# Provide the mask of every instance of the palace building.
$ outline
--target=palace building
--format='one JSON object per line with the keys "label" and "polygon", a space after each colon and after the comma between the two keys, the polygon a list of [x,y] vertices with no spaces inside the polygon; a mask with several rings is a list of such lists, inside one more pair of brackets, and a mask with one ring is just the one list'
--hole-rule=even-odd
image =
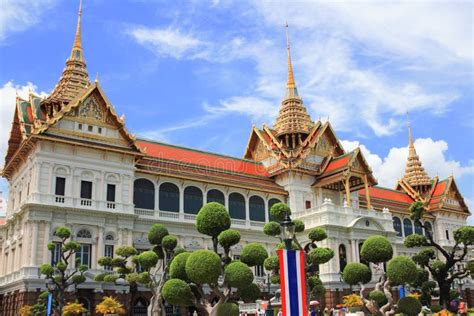
{"label": "palace building", "polygon": [[[429,211],[424,220],[437,241],[447,247],[454,246],[453,231],[465,224],[470,213],[453,177],[442,179],[430,177],[423,168],[409,130],[409,151],[405,171],[400,170],[400,180],[390,188],[380,187],[360,149],[345,152],[329,122],[314,121],[309,114],[297,89],[288,45],[288,79],[277,119],[273,124],[251,127],[249,140],[242,159],[138,138],[129,133],[123,117],[119,117],[97,80],[91,82],[86,66],[81,34],[81,9],[72,50],[59,81],[48,97],[42,98],[31,93],[27,99],[17,97],[2,175],[9,183],[8,203],[4,223],[0,227],[0,315],[16,315],[23,304],[34,304],[37,296],[46,286],[39,273],[39,265],[55,261],[56,252],[47,251],[47,243],[58,240],[53,233],[58,226],[67,226],[72,230],[74,239],[81,244],[80,261],[89,266],[87,281],[79,286],[77,297],[93,314],[95,305],[105,293],[126,297],[126,286],[92,281],[95,275],[101,272],[96,260],[122,245],[131,245],[141,250],[148,250],[147,233],[152,223],[163,223],[178,237],[180,246],[189,250],[212,247],[210,240],[195,230],[195,217],[203,203],[215,201],[226,205],[232,219],[232,227],[242,231],[242,243],[259,242],[272,250],[276,242],[263,234],[262,227],[269,219],[269,208],[276,202],[288,202],[293,212],[293,219],[301,219],[309,230],[314,227],[324,227],[330,237],[321,245],[335,250],[335,258],[320,267],[320,276],[327,289],[326,304],[332,304],[341,300],[342,293],[350,287],[341,281],[340,273],[348,262],[358,262],[361,243],[368,237],[375,234],[386,236],[392,241],[396,255],[410,255],[417,251],[403,247],[403,236],[428,233],[409,219],[408,208],[413,201],[422,201]],[[143,287],[143,292],[129,308],[139,311],[148,303],[149,295]],[[266,278],[262,267],[255,267],[256,279],[264,286]],[[237,257],[242,247],[238,245],[231,255]]]}

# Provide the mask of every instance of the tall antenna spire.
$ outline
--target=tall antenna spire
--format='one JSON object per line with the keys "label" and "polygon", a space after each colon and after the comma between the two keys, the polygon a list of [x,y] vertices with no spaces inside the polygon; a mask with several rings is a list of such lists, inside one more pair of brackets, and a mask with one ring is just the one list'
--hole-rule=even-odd
{"label": "tall antenna spire", "polygon": [[295,87],[295,83],[292,65],[291,58],[291,52],[289,36],[288,24],[287,21],[285,26],[286,28],[287,53],[288,57],[288,75],[287,88],[290,89],[294,89]]}
{"label": "tall antenna spire", "polygon": [[414,146],[411,132],[411,128],[410,123],[408,110],[406,114],[407,118],[407,126],[409,141],[409,147],[410,149],[414,149]]}

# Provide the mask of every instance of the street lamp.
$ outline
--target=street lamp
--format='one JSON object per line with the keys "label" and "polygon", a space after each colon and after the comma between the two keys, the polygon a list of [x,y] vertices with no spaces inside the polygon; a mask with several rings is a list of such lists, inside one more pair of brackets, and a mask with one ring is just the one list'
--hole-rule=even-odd
{"label": "street lamp", "polygon": [[292,248],[292,242],[294,238],[295,230],[295,225],[292,221],[288,213],[286,213],[285,216],[284,220],[280,223],[281,229],[281,238],[284,242],[285,248],[287,250],[291,250]]}
{"label": "street lamp", "polygon": [[268,303],[267,308],[265,312],[265,315],[268,316],[273,316],[274,314],[274,312],[271,305],[271,299],[270,295],[271,285],[270,275],[271,274],[267,273],[267,277],[268,293]]}

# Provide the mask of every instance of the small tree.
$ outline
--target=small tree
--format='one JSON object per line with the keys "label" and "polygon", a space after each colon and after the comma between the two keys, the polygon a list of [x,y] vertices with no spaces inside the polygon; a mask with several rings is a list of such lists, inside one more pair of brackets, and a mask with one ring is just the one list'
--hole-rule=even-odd
{"label": "small tree", "polygon": [[[141,275],[136,272],[138,259],[136,256],[138,252],[133,246],[122,246],[115,251],[116,257],[110,257],[106,256],[99,259],[98,264],[104,268],[111,267],[116,271],[105,272],[95,276],[95,280],[101,282],[108,282],[122,285],[127,284],[129,288],[128,306],[132,306],[135,297],[138,290],[139,280]],[[132,309],[129,307],[129,315],[133,315]]]}
{"label": "small tree", "polygon": [[[254,278],[251,266],[263,264],[268,255],[264,247],[255,243],[251,243],[244,246],[239,260],[231,260],[229,256],[232,247],[240,242],[240,232],[230,229],[231,223],[230,217],[224,206],[214,201],[203,206],[196,217],[196,227],[199,232],[211,237],[213,245],[213,250],[202,249],[191,253],[185,252],[178,254],[173,258],[169,267],[169,279],[165,281],[161,292],[165,300],[172,305],[183,306],[195,306],[204,315],[238,315],[238,307],[234,302],[240,299],[246,301],[253,301],[260,296],[259,287],[252,282]],[[210,299],[215,297],[219,300],[214,306]],[[204,289],[205,285],[210,290],[209,295],[205,295]],[[223,249],[223,253],[219,253],[219,244]]]}
{"label": "small tree", "polygon": [[[329,248],[318,247],[316,242],[321,242],[327,238],[326,230],[320,228],[313,228],[308,233],[309,242],[303,247],[295,236],[290,247],[295,250],[304,250],[306,254],[305,271],[308,283],[308,287],[311,298],[320,300],[324,297],[325,289],[319,277],[319,265],[326,263],[334,257],[334,251]],[[280,242],[277,246],[277,250],[284,248],[284,241],[280,238],[281,228],[280,223],[284,220],[287,215],[291,215],[291,210],[288,205],[281,203],[275,203],[270,210],[270,215],[273,220],[264,225],[263,231],[266,235],[277,238]],[[279,257],[275,255],[266,259],[264,265],[265,269],[271,272],[271,282],[277,285],[280,281],[279,268]],[[295,227],[295,233],[301,233],[305,231],[305,224],[300,220],[292,220]]]}
{"label": "small tree", "polygon": [[[46,277],[47,286],[57,304],[55,305],[55,309],[58,315],[62,315],[62,310],[65,304],[65,293],[69,290],[76,290],[76,286],[86,281],[84,274],[88,269],[88,265],[80,265],[80,258],[76,259],[76,253],[80,251],[81,245],[74,241],[68,239],[71,237],[71,231],[66,227],[58,227],[55,232],[55,234],[60,240],[59,246],[61,250],[58,262],[57,261],[53,267],[51,264],[43,264],[40,268],[40,273]],[[54,243],[49,243],[47,248],[51,251],[54,251],[56,246]]]}
{"label": "small tree", "polygon": [[[474,262],[470,262],[463,268],[454,272],[454,268],[456,264],[465,260],[470,246],[474,244],[474,226],[463,226],[454,232],[454,244],[452,248],[445,248],[435,241],[432,232],[421,220],[426,210],[422,202],[414,202],[410,207],[410,217],[416,224],[424,228],[426,232],[426,236],[416,234],[407,236],[404,241],[405,246],[409,248],[418,247],[426,247],[412,257],[416,263],[430,272],[433,278],[438,284],[440,291],[440,302],[446,310],[450,300],[450,289],[455,279],[461,279],[465,278],[470,274],[474,267]],[[437,259],[435,250],[442,256],[442,260]]]}
{"label": "small tree", "polygon": [[[398,257],[392,258],[393,254],[393,249],[389,240],[382,236],[370,236],[363,244],[361,250],[361,259],[367,262],[374,264],[374,268],[382,274],[376,285],[374,290],[369,295],[367,299],[364,294],[364,285],[370,281],[371,277],[371,270],[367,265],[360,263],[351,263],[346,266],[343,272],[343,278],[345,282],[351,285],[359,284],[361,287],[360,295],[363,299],[366,306],[372,314],[377,314],[390,315],[395,313],[397,306],[394,302],[391,292],[391,285],[403,285],[413,281],[417,275],[417,270],[416,265],[409,257]],[[387,271],[383,271],[383,263],[388,262]]]}

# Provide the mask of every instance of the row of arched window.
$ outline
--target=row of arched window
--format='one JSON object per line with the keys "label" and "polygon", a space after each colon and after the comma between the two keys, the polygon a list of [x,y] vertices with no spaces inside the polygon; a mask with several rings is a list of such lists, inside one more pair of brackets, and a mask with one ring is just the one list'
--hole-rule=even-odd
{"label": "row of arched window", "polygon": [[[184,203],[183,207],[184,213],[191,214],[197,214],[205,202],[216,202],[226,205],[225,197],[224,193],[216,189],[212,189],[207,192],[205,199],[202,190],[195,186],[188,186],[183,190],[184,198]],[[149,180],[141,178],[134,181],[134,203],[136,208],[155,210],[155,185]],[[180,191],[177,185],[167,182],[159,185],[158,198],[159,207],[160,211],[175,212],[180,212]],[[246,199],[241,193],[233,192],[228,197],[228,210],[231,218],[246,220]],[[256,195],[249,197],[249,220],[265,222],[265,202],[262,197]],[[272,205],[281,201],[275,198],[268,200],[268,211]]]}
{"label": "row of arched window", "polygon": [[397,217],[393,217],[393,223],[394,229],[397,233],[397,236],[403,237],[404,236],[408,236],[413,234],[417,234],[421,235],[425,234],[427,236],[432,233],[432,226],[430,222],[425,222],[424,225],[426,229],[423,229],[423,228],[417,220],[413,225],[413,222],[408,218],[404,218],[403,221],[403,226],[401,219]]}

